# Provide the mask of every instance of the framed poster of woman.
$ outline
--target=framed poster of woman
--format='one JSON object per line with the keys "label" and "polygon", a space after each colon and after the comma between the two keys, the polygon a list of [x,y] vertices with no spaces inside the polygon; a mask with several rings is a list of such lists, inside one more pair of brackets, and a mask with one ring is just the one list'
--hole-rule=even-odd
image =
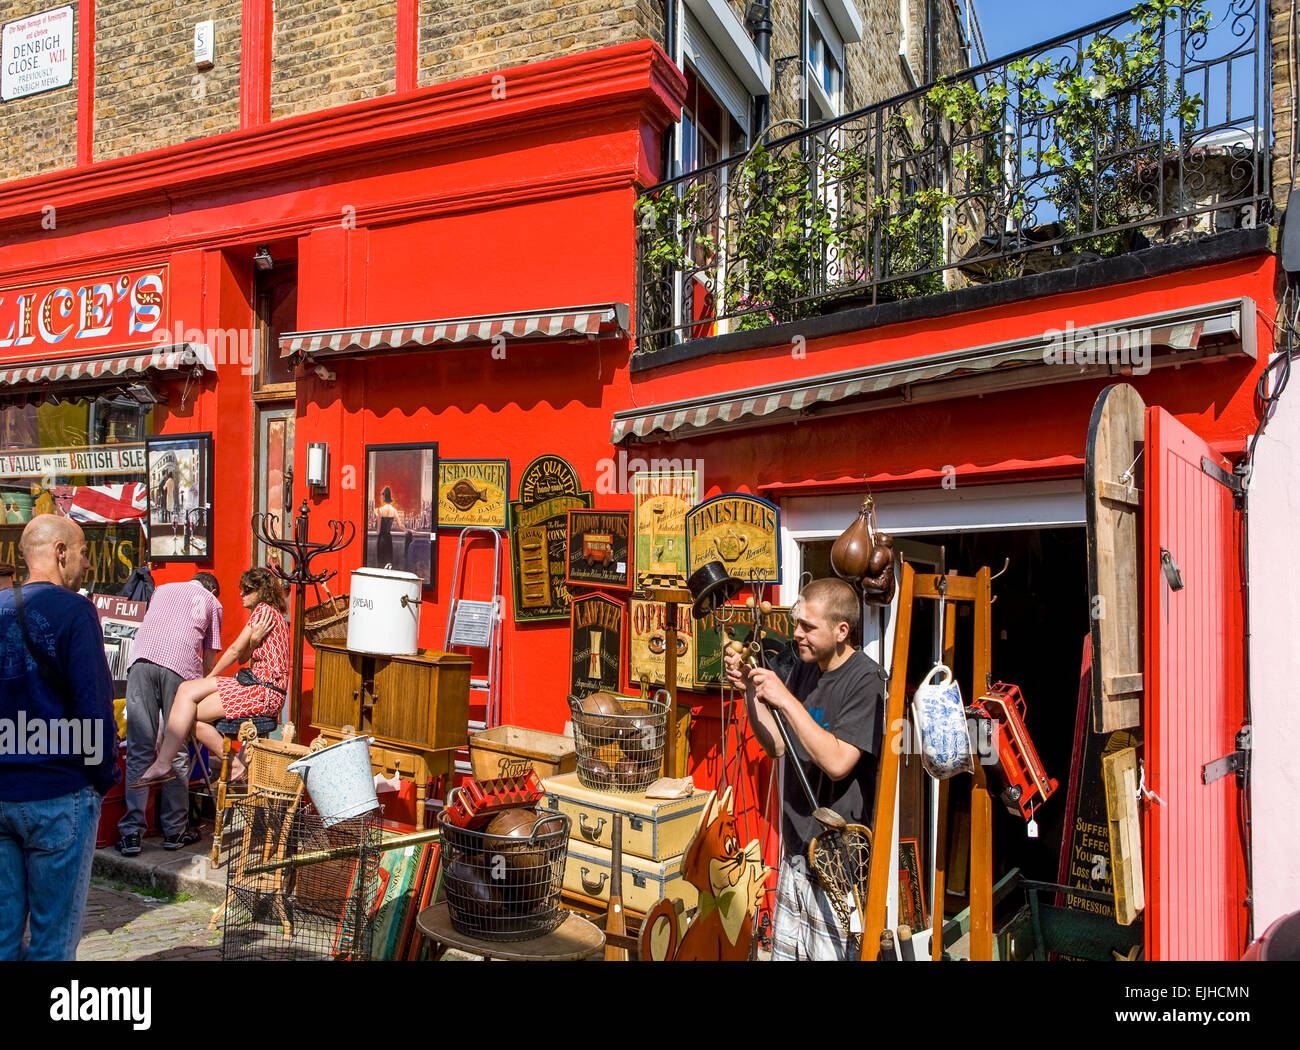
{"label": "framed poster of woman", "polygon": [[435,581],[437,510],[436,495],[437,443],[366,445],[365,530],[364,565],[411,572],[423,579],[426,586],[432,587]]}

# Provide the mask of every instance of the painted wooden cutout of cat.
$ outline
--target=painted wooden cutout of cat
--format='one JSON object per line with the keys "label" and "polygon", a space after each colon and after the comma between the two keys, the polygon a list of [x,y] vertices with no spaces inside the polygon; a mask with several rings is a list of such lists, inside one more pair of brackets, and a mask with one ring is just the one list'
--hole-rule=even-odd
{"label": "painted wooden cutout of cat", "polygon": [[679,915],[685,913],[681,901],[661,900],[648,912],[642,925],[640,956],[643,960],[668,961],[744,961],[749,958],[753,935],[753,916],[763,900],[769,869],[763,866],[759,842],[755,840],[742,849],[738,843],[731,788],[727,788],[720,799],[711,791],[695,835],[682,860],[682,876],[699,891],[699,903],[695,918],[682,932]]}

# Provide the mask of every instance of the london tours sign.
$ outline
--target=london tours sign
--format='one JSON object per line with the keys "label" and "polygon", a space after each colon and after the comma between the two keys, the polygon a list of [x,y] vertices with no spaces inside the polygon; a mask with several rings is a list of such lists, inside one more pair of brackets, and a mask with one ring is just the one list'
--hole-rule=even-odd
{"label": "london tours sign", "polygon": [[0,361],[73,357],[110,350],[155,345],[155,331],[167,331],[170,308],[167,265],[153,267],[128,269],[41,284],[0,287]]}
{"label": "london tours sign", "polygon": [[3,56],[0,62],[0,100],[9,101],[65,86],[72,82],[73,56],[73,7],[68,5],[5,23],[0,34],[0,47]]}

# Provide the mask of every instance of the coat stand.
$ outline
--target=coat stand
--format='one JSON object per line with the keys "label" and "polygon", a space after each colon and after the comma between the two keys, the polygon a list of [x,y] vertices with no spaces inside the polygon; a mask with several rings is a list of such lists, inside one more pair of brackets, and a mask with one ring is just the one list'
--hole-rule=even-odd
{"label": "coat stand", "polygon": [[289,720],[300,725],[302,689],[305,593],[308,586],[317,587],[337,575],[336,570],[312,571],[312,562],[320,556],[343,550],[355,539],[355,525],[351,522],[341,522],[331,519],[328,523],[332,531],[330,540],[324,543],[309,542],[308,537],[309,509],[305,497],[292,524],[293,541],[288,541],[275,536],[267,526],[267,514],[261,512],[252,516],[251,521],[254,537],[272,548],[290,556],[293,570],[287,572],[277,564],[270,565],[271,572],[294,589],[292,624],[292,673],[289,698],[290,711]]}

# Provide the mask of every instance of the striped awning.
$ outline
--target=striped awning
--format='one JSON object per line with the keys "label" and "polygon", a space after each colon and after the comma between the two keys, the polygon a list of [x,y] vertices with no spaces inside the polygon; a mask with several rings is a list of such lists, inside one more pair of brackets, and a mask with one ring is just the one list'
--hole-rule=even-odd
{"label": "striped awning", "polygon": [[752,427],[1025,387],[1036,387],[1106,375],[1143,374],[1145,370],[1230,355],[1255,356],[1255,303],[1246,298],[1085,328],[1068,328],[1036,337],[874,365],[865,368],[717,394],[615,413],[611,440],[615,444],[683,437],[695,432]]}
{"label": "striped awning", "polygon": [[157,346],[146,350],[139,348],[85,356],[38,360],[0,362],[0,386],[37,386],[49,383],[86,381],[145,375],[156,372],[184,372],[199,374],[214,369],[210,352],[206,345],[188,344]]}
{"label": "striped awning", "polygon": [[628,330],[628,306],[622,302],[568,308],[432,320],[372,327],[293,332],[282,335],[279,342],[282,357],[348,356],[379,351],[399,351],[433,347],[442,344],[491,343],[499,337],[512,340],[593,338],[626,334]]}

